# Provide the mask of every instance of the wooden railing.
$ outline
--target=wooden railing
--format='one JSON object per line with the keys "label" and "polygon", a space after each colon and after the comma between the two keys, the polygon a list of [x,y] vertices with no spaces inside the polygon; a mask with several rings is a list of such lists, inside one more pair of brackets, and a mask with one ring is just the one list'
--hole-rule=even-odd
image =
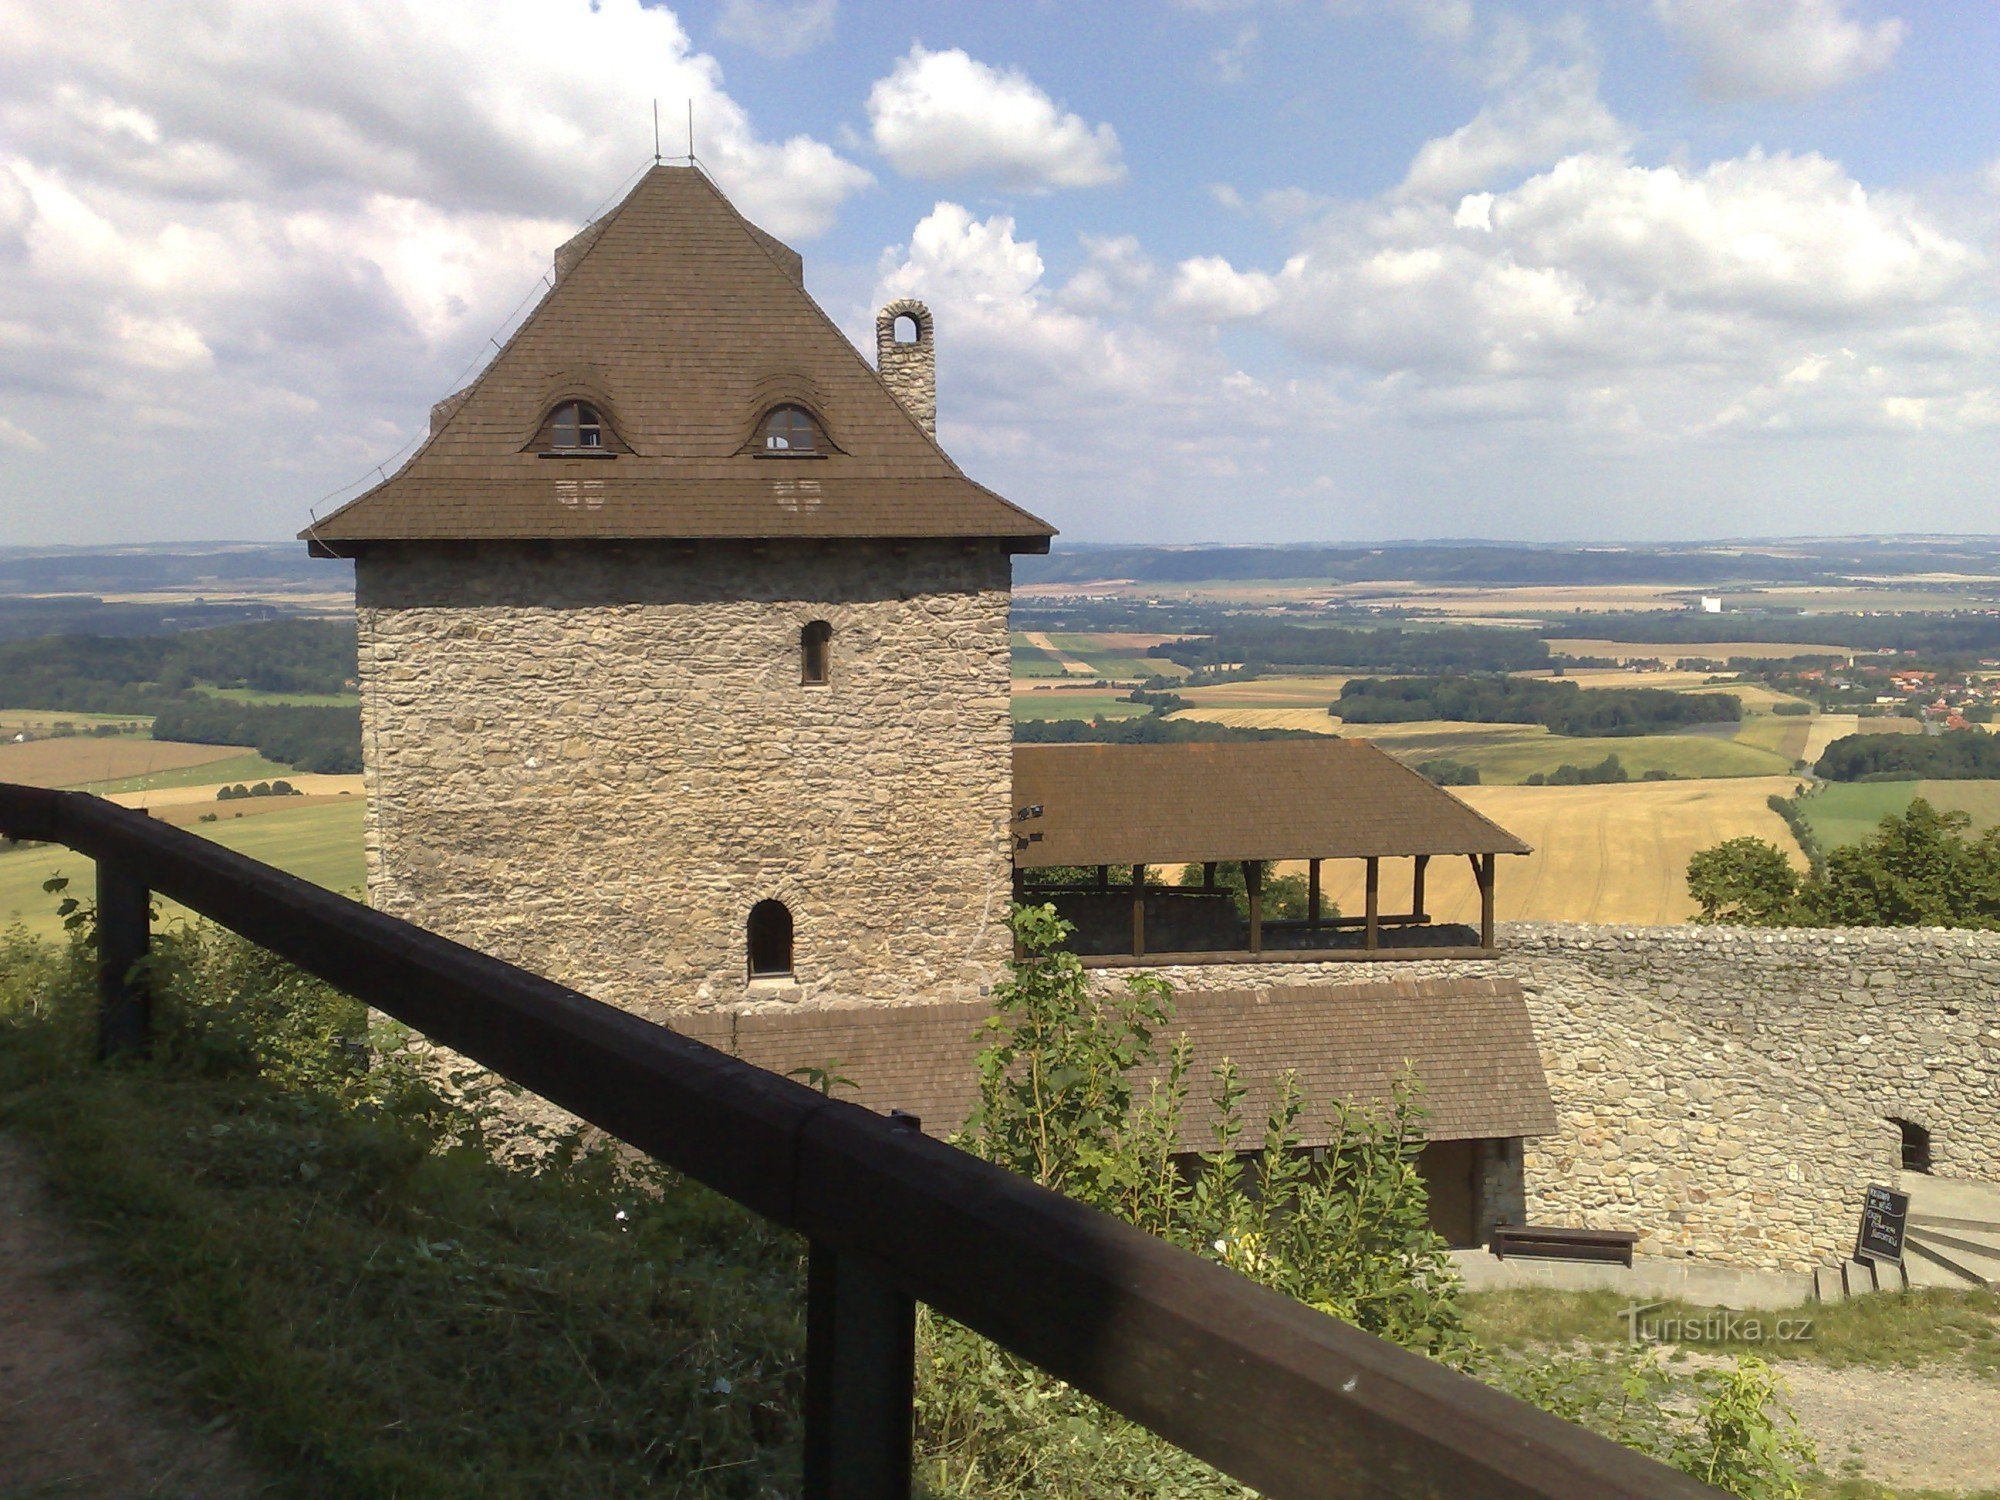
{"label": "wooden railing", "polygon": [[903,1500],[910,1492],[914,1303],[924,1302],[1272,1498],[1432,1496],[1464,1500],[1664,1500],[1718,1493],[1672,1470],[923,1134],[909,1120],[884,1117],[736,1060],[701,1043],[178,830],[90,796],[0,784],[0,835],[60,844],[96,860],[104,1051],[144,1047],[149,1009],[134,966],[147,949],[152,891],[203,914],[808,1240],[804,1475],[808,1500]]}

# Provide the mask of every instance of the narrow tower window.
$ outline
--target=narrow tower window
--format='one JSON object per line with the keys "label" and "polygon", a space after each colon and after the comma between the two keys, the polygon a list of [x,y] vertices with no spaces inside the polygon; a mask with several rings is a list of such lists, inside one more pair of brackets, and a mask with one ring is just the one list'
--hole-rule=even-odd
{"label": "narrow tower window", "polygon": [[1903,1171],[1927,1173],[1932,1171],[1932,1144],[1929,1130],[1914,1122],[1901,1119],[1892,1119],[1891,1123],[1897,1125],[1901,1134],[1901,1163]]}
{"label": "narrow tower window", "polygon": [[826,684],[830,682],[830,646],[832,631],[830,623],[824,620],[814,620],[803,626],[800,632],[802,684]]}
{"label": "narrow tower window", "polygon": [[556,409],[551,420],[551,441],[554,448],[600,448],[603,443],[603,424],[598,410],[588,403],[572,401],[563,404]]}
{"label": "narrow tower window", "polygon": [[893,326],[893,342],[912,344],[919,342],[921,338],[921,332],[917,320],[911,315],[906,313],[896,316]]}
{"label": "narrow tower window", "polygon": [[762,447],[768,452],[814,453],[821,449],[819,427],[809,412],[797,405],[781,405],[767,414],[761,427]]}
{"label": "narrow tower window", "polygon": [[790,977],[793,972],[793,920],[788,908],[777,900],[763,900],[751,909],[747,924],[747,936],[749,975],[752,979]]}

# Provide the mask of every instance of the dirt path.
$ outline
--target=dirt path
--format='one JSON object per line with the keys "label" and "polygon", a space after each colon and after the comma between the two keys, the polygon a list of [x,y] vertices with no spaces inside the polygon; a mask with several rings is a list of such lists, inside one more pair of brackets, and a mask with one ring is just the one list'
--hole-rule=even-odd
{"label": "dirt path", "polygon": [[273,1493],[237,1454],[227,1436],[177,1407],[163,1391],[138,1338],[127,1328],[92,1267],[91,1256],[62,1225],[30,1152],[0,1135],[0,1496],[13,1500],[233,1500]]}
{"label": "dirt path", "polygon": [[1847,1473],[1843,1460],[1858,1459],[1862,1475],[1890,1487],[1983,1492],[2000,1486],[2000,1384],[1962,1375],[1855,1367],[1834,1369],[1790,1359],[1778,1364],[1802,1428],[1818,1445],[1821,1467],[1832,1476]]}

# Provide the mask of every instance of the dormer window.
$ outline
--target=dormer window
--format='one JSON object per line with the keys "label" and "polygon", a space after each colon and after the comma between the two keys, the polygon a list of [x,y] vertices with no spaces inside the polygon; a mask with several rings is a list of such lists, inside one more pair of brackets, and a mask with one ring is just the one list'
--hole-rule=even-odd
{"label": "dormer window", "polygon": [[804,407],[788,404],[776,407],[767,414],[761,425],[759,447],[764,453],[813,455],[823,452],[826,446],[817,421]]}
{"label": "dormer window", "polygon": [[570,401],[557,407],[550,422],[551,447],[558,449],[598,449],[604,446],[604,425],[596,407],[586,402]]}

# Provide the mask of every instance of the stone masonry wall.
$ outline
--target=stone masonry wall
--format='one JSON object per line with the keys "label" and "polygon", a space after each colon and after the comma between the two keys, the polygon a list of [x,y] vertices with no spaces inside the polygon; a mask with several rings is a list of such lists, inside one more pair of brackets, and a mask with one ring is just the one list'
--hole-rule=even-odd
{"label": "stone masonry wall", "polygon": [[1517,979],[1525,993],[1560,1124],[1558,1135],[1526,1142],[1527,1211],[1532,1221],[1638,1230],[1642,1253],[1686,1256],[1746,1267],[1797,1270],[1843,1258],[1851,1249],[1865,1186],[1894,1182],[1900,1163],[1899,1118],[1928,1128],[1938,1175],[2000,1181],[2000,934],[1912,930],[1759,930],[1697,927],[1647,928],[1517,924],[1500,928],[1501,956],[1490,961],[1160,966],[1177,988],[1249,988],[1480,975]]}
{"label": "stone masonry wall", "polygon": [[[997,547],[843,542],[818,545],[404,547],[367,554],[357,568],[371,900],[381,908],[655,1019],[690,1010],[806,1001],[895,1003],[976,997],[1007,959],[1010,876],[1009,560]],[[747,979],[745,921],[752,904],[770,897],[787,903],[795,921],[795,982]],[[799,632],[814,618],[832,624],[832,682],[802,686]]]}

